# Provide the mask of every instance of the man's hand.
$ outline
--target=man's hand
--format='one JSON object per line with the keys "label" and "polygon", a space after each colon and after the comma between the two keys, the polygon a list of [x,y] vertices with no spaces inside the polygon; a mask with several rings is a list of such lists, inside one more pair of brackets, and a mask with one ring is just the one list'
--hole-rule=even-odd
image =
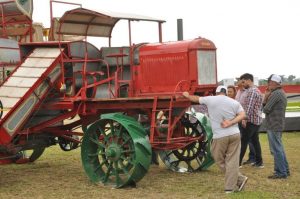
{"label": "man's hand", "polygon": [[271,93],[271,88],[270,90],[268,86],[267,89],[265,91],[264,95],[263,104],[266,104]]}
{"label": "man's hand", "polygon": [[229,127],[233,125],[233,122],[229,120],[223,120],[222,124],[221,122],[221,127],[224,128],[225,128]]}
{"label": "man's hand", "polygon": [[186,91],[181,94],[186,98],[189,98],[189,93]]}
{"label": "man's hand", "polygon": [[242,127],[245,128],[246,128],[247,122],[247,120],[242,120]]}

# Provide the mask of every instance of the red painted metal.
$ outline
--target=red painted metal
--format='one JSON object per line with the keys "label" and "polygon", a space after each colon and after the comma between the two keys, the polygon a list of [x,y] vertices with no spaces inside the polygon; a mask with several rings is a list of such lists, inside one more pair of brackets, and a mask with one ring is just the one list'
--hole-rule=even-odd
{"label": "red painted metal", "polygon": [[[0,35],[0,37],[7,38],[11,35],[8,35],[7,29],[10,25],[10,27],[14,25],[22,25],[26,24],[29,26],[27,31],[23,34],[20,34],[20,40],[27,35],[29,35],[30,39],[30,42],[32,42],[32,33],[33,35],[32,26],[32,21],[29,17],[24,15],[23,18],[25,19],[21,20],[16,20],[17,17],[21,15],[20,14],[11,12],[11,14],[9,14],[5,15],[4,10],[4,6],[15,3],[15,1],[7,1],[3,2],[0,2],[1,11],[2,15],[1,13],[2,22],[1,20],[2,26],[2,35]],[[12,17],[12,19],[10,19],[14,21],[6,21],[5,17]]]}
{"label": "red painted metal", "polygon": [[[60,48],[61,52],[56,62],[50,68],[60,63],[61,67],[60,79],[50,85],[52,92],[44,99],[56,99],[51,101],[38,104],[32,112],[32,116],[40,109],[51,112],[60,111],[57,115],[31,126],[26,126],[26,122],[11,136],[7,134],[1,124],[11,115],[7,114],[0,122],[0,144],[10,150],[14,146],[11,141],[18,138],[25,143],[28,136],[42,134],[46,132],[52,136],[64,138],[76,142],[70,135],[82,135],[73,129],[80,127],[84,127],[99,119],[100,114],[115,112],[123,112],[133,117],[138,117],[142,115],[150,126],[150,142],[153,148],[163,150],[170,150],[182,148],[202,138],[203,137],[189,137],[184,135],[184,127],[180,125],[180,119],[191,104],[188,100],[180,97],[182,92],[187,90],[203,95],[213,92],[217,84],[217,80],[206,84],[200,84],[198,76],[199,71],[199,57],[198,52],[202,51],[216,53],[216,48],[212,41],[202,38],[198,38],[193,40],[162,43],[162,22],[158,22],[159,30],[159,43],[153,44],[143,44],[139,49],[139,64],[134,61],[135,46],[131,46],[131,28],[129,19],[129,54],[124,53],[121,49],[119,53],[112,53],[104,57],[89,57],[88,47],[93,45],[82,41],[83,49],[82,54],[74,57],[71,53],[72,42],[45,42],[22,44],[21,47],[27,55],[22,55],[22,61],[25,61],[28,55],[34,48],[53,47]],[[60,85],[66,86],[67,81],[71,82],[69,86],[74,89],[73,93],[67,95],[66,91],[58,89]],[[72,72],[72,77],[67,77],[66,68],[72,65],[72,70],[77,63],[82,67]],[[79,115],[80,119],[69,124],[63,124],[64,120]],[[109,93],[108,97],[97,97],[100,85],[104,87],[101,91]],[[99,70],[88,70],[89,64],[99,64]],[[124,66],[123,58],[128,56],[130,61],[129,66]],[[52,11],[52,3],[62,3],[58,1],[50,1],[51,18],[53,18]],[[109,65],[108,58],[115,58],[115,64]],[[130,75],[130,79],[124,79],[126,70]],[[81,81],[81,86],[76,85],[76,81]],[[40,77],[39,84],[46,77]],[[216,67],[213,74],[216,78]],[[125,93],[120,94],[123,87]],[[36,87],[35,85],[30,91],[32,92]],[[158,114],[162,113],[164,119]],[[25,100],[28,95],[23,96]]]}
{"label": "red painted metal", "polygon": [[[300,92],[300,85],[282,85],[283,89],[286,93],[290,93],[299,94]],[[264,93],[267,87],[266,85],[262,86],[259,86],[259,90],[263,93]]]}
{"label": "red painted metal", "polygon": [[[176,42],[171,42],[162,44],[158,43],[145,45],[140,48],[140,64],[135,73],[136,73],[133,77],[136,96],[143,96],[147,95],[172,93],[177,83],[183,80],[187,81],[195,90],[205,88],[205,90],[211,90],[216,87],[216,83],[199,86],[197,72],[198,72],[197,65],[197,50],[209,50],[215,52],[216,48],[214,44],[210,41],[205,39],[200,38],[195,40]],[[183,92],[183,88],[178,90],[179,92]]]}

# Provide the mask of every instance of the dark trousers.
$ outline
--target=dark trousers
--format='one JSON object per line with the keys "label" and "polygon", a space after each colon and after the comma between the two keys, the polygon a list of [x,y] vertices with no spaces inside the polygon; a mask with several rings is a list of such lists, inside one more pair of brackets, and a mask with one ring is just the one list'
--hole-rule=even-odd
{"label": "dark trousers", "polygon": [[[251,138],[248,143],[249,147],[249,152],[248,157],[249,155],[248,160],[250,160],[252,162],[256,162],[255,158],[256,156],[254,147],[251,141]],[[241,133],[241,139],[242,137],[243,131],[245,131],[245,128],[243,127],[241,122],[237,124],[239,125],[238,126]]]}
{"label": "dark trousers", "polygon": [[248,160],[250,160],[252,162],[256,162],[256,161],[255,157],[256,159],[255,149],[251,141],[251,139],[249,143],[248,142],[249,146],[249,152],[248,156],[249,156]]}
{"label": "dark trousers", "polygon": [[261,148],[259,140],[259,134],[258,132],[260,125],[256,125],[249,122],[247,122],[246,128],[244,128],[241,132],[242,136],[241,141],[241,145],[240,162],[239,162],[241,166],[241,164],[247,148],[250,141],[252,142],[254,148],[255,156],[256,163],[258,164],[262,163],[262,159]]}

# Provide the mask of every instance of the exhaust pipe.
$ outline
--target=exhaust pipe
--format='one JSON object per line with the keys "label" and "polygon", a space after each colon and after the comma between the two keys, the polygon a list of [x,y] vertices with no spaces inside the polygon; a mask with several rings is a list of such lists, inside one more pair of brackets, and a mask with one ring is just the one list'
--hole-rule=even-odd
{"label": "exhaust pipe", "polygon": [[182,41],[183,39],[183,20],[181,19],[177,19],[177,33],[178,41]]}

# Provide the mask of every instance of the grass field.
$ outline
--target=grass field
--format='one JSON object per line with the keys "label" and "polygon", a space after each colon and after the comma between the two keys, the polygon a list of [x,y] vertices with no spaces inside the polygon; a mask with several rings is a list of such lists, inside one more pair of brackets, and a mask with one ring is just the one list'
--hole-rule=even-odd
{"label": "grass field", "polygon": [[286,109],[288,111],[300,111],[300,102],[288,102],[288,105]]}
{"label": "grass field", "polygon": [[82,169],[80,157],[80,149],[69,152],[64,152],[60,150],[58,146],[47,149],[43,156],[34,163],[19,165],[16,164],[0,166],[0,198],[6,199],[41,198],[109,198],[153,198],[157,199],[164,198],[224,198],[282,198],[293,199],[300,198],[300,149],[299,145],[300,141],[300,133],[284,133],[283,138],[288,160],[290,165],[291,175],[288,179],[282,180],[271,180],[266,177],[272,173],[273,167],[273,160],[270,154],[266,134],[261,134],[260,137],[265,165],[264,169],[251,168],[251,166],[244,166],[240,171],[250,178],[243,192],[226,195],[223,190],[224,182],[224,176],[214,164],[208,171],[193,173],[177,173],[167,170],[162,164],[159,166],[152,165],[146,176],[137,184],[137,188],[114,189],[100,185],[95,185],[90,182]]}

